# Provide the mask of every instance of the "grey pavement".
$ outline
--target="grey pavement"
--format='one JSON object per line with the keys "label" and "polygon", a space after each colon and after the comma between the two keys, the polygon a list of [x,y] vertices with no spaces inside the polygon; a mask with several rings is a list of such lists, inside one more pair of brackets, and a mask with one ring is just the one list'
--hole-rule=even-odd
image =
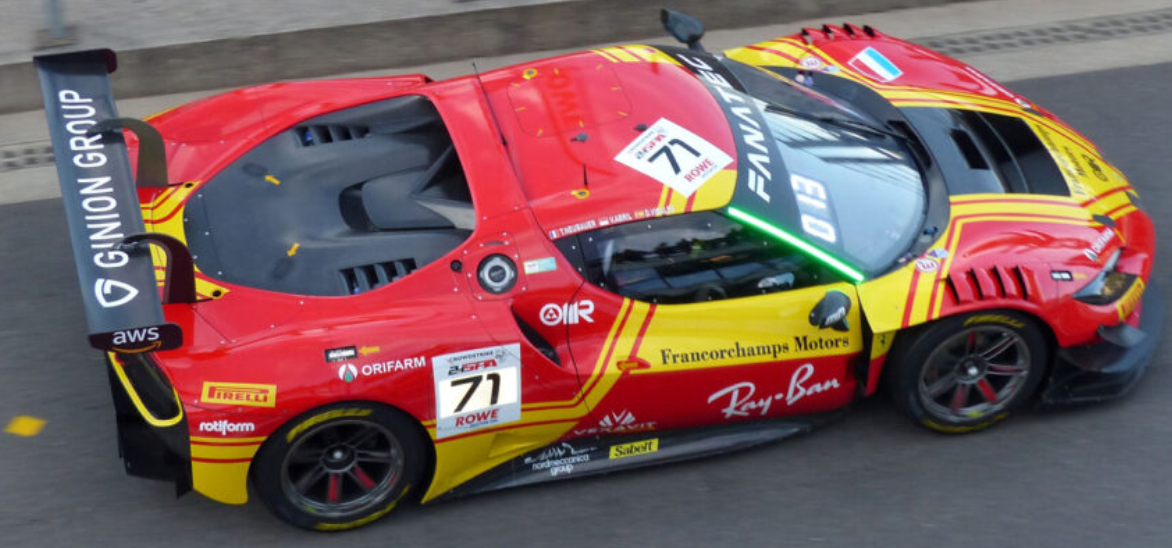
{"label": "grey pavement", "polygon": [[[462,12],[558,2],[562,0],[180,0],[59,0],[66,22],[77,27],[78,47],[109,47],[117,50],[142,48],[364,23],[400,19],[408,19]],[[27,60],[34,51],[37,30],[46,28],[45,0],[0,0],[0,63]]]}
{"label": "grey pavement", "polygon": [[[1169,455],[1172,451],[1172,361],[1167,352],[1172,323],[1160,335],[1166,342],[1137,391],[1123,401],[1060,412],[1029,412],[979,434],[957,437],[932,434],[906,421],[884,397],[861,402],[847,417],[817,433],[748,452],[658,468],[488,494],[404,511],[369,527],[337,536],[303,532],[280,523],[255,502],[243,507],[223,506],[194,494],[175,500],[172,485],[124,476],[117,456],[107,382],[99,355],[83,343],[84,323],[69,253],[67,239],[57,199],[0,206],[0,388],[0,418],[22,413],[49,419],[43,434],[33,438],[0,437],[0,546],[208,547],[214,545],[293,548],[316,546],[386,547],[731,547],[968,548],[982,546],[1027,546],[1031,548],[1159,548],[1172,536],[1172,478]],[[1172,225],[1159,222],[1172,212],[1172,189],[1165,185],[1167,144],[1172,141],[1172,111],[1164,107],[1172,63],[1008,83],[1082,129],[1136,182],[1160,232],[1155,275],[1165,282],[1172,267]],[[1165,307],[1172,305],[1172,292],[1164,292]]]}

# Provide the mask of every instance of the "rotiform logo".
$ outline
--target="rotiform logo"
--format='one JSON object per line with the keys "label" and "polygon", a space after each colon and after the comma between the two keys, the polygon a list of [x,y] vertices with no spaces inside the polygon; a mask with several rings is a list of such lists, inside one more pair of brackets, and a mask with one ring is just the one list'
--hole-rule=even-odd
{"label": "rotiform logo", "polygon": [[245,433],[250,433],[255,431],[255,424],[250,422],[245,422],[237,423],[226,420],[218,420],[220,421],[202,422],[199,425],[199,431],[217,433],[223,436],[228,434]]}

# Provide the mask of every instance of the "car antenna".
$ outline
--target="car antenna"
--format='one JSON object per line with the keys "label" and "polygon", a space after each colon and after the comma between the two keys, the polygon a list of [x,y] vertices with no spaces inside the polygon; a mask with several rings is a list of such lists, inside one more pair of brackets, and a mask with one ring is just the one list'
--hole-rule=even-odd
{"label": "car antenna", "polygon": [[485,89],[484,84],[477,66],[475,60],[472,60],[471,63],[482,94],[483,94],[489,110],[491,117],[504,146],[508,146],[507,140],[502,130],[491,101]]}

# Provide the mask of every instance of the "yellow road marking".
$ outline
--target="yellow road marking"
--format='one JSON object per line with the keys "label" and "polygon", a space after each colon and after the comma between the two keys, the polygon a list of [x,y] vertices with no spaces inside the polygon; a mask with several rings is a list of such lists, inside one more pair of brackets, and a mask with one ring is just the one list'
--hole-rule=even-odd
{"label": "yellow road marking", "polygon": [[24,415],[19,415],[12,419],[5,428],[5,432],[11,434],[23,437],[32,437],[38,435],[48,421],[30,416]]}

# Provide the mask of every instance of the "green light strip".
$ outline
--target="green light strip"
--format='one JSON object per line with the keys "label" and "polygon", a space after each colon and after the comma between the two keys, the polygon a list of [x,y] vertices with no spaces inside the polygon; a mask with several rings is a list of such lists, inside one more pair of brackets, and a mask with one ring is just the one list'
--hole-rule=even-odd
{"label": "green light strip", "polygon": [[753,226],[799,249],[824,263],[837,271],[855,283],[861,283],[865,277],[863,273],[827,253],[778,227],[731,206],[728,209],[730,216]]}

